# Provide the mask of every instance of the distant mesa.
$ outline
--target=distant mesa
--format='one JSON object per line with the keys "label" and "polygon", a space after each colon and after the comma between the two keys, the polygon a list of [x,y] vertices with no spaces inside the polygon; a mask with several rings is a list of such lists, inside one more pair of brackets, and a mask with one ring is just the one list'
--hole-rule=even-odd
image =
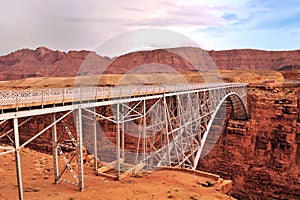
{"label": "distant mesa", "polygon": [[[79,75],[88,75],[116,73],[120,74],[125,73],[145,64],[150,66],[148,72],[155,72],[163,69],[155,66],[169,66],[178,72],[183,72],[196,71],[200,69],[205,71],[211,67],[206,63],[210,63],[209,58],[202,53],[199,48],[186,47],[182,47],[171,49],[160,49],[149,51],[140,51],[126,54],[112,59],[98,55],[94,52],[88,51],[70,51],[68,52],[54,51],[45,47],[40,47],[34,50],[24,49],[0,57],[0,80],[14,80],[32,77],[75,77]],[[268,51],[248,49],[239,49],[237,50],[211,51],[207,51],[216,65],[221,70],[244,69],[266,70],[270,69],[275,70],[289,70],[300,69],[300,50],[288,51]],[[184,57],[178,53],[183,51],[189,56]],[[153,63],[157,64],[151,66]]]}
{"label": "distant mesa", "polygon": [[129,72],[136,73],[154,73],[177,72],[185,72],[202,71],[213,70],[217,69],[208,53],[204,50],[199,48],[189,47],[183,47],[179,48],[165,49],[160,49],[148,51],[140,51],[134,52],[119,56],[113,60],[109,65],[105,71],[105,73],[125,73]]}
{"label": "distant mesa", "polygon": [[[11,53],[5,56],[0,57],[0,69],[2,73],[0,75],[0,80],[14,80],[32,77],[76,77],[78,72],[80,68],[87,56],[90,56],[92,61],[97,64],[110,62],[110,59],[94,54],[89,51],[70,51],[66,53],[59,51],[54,51],[45,47],[40,47],[35,50],[24,49]],[[89,63],[85,63],[88,65],[94,65]]]}
{"label": "distant mesa", "polygon": [[239,49],[235,50],[215,51],[209,51],[209,53],[215,62],[219,69],[239,69],[266,70],[264,69],[275,70],[279,69],[282,67],[288,65],[300,65],[300,50],[286,51],[269,51],[249,49]]}

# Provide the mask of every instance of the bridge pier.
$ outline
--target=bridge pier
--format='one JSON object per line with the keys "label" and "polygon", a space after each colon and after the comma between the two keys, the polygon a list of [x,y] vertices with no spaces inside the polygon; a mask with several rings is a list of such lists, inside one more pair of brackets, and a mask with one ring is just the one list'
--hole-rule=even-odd
{"label": "bridge pier", "polygon": [[54,183],[57,184],[58,184],[59,178],[59,174],[58,157],[58,148],[57,131],[57,127],[56,123],[54,123],[56,120],[56,113],[53,113],[52,116],[52,121],[54,124],[52,128],[52,150],[53,158],[54,174]]}
{"label": "bridge pier", "polygon": [[98,143],[97,130],[97,122],[98,124],[96,113],[95,115],[96,111],[96,109],[97,108],[93,107],[93,133],[94,139],[93,137],[94,141],[94,168],[96,174],[98,167],[98,148],[97,141]]}
{"label": "bridge pier", "polygon": [[[120,136],[120,105],[121,104],[117,103],[116,119],[117,127],[116,132],[117,130],[116,137],[116,150],[117,148],[116,157],[116,165],[117,175],[117,179],[120,180],[120,170],[121,172],[120,164],[121,166],[120,161],[120,143],[121,145]],[[124,138],[123,139],[124,141]]]}
{"label": "bridge pier", "polygon": [[17,177],[18,187],[19,199],[22,200],[24,199],[23,188],[22,176],[21,165],[20,147],[19,133],[19,129],[18,118],[14,118],[13,121],[14,136],[15,152],[15,159],[16,165]]}
{"label": "bridge pier", "polygon": [[81,191],[84,189],[84,176],[83,159],[83,135],[82,114],[82,110],[80,105],[77,111],[78,113],[77,121],[77,148],[76,148],[78,159],[77,157],[78,169],[78,186]]}

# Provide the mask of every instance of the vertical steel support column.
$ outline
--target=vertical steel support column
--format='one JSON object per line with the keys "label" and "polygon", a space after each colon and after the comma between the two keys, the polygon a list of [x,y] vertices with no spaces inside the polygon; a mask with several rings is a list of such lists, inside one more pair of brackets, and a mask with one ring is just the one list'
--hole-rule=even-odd
{"label": "vertical steel support column", "polygon": [[84,188],[84,177],[83,160],[83,151],[82,146],[83,132],[82,117],[82,113],[81,106],[79,106],[78,111],[78,123],[77,140],[77,145],[78,163],[78,170],[79,186],[81,192]]}
{"label": "vertical steel support column", "polygon": [[94,168],[95,172],[97,172],[98,166],[97,157],[98,159],[98,154],[97,150],[98,152],[97,143],[97,118],[96,113],[96,109],[94,106],[94,120],[93,124],[94,132]]}
{"label": "vertical steel support column", "polygon": [[[59,174],[58,159],[57,142],[58,142],[57,137],[57,128],[56,123],[55,123],[52,128],[52,145],[53,157],[54,173],[54,183],[57,184],[59,180]],[[55,122],[56,120],[56,113],[53,113],[52,116],[52,122]]]}
{"label": "vertical steel support column", "polygon": [[[187,97],[188,101],[186,105],[187,105],[188,112],[188,116],[189,118],[187,120],[188,122],[193,120],[192,113],[193,112],[192,107],[192,96],[189,92],[187,95]],[[192,145],[193,141],[192,137],[190,137],[194,134],[193,133],[192,123],[190,123],[189,127],[189,131],[186,132],[189,134],[188,139],[190,144]],[[187,129],[188,131],[188,126]]]}
{"label": "vertical steel support column", "polygon": [[169,129],[168,131],[169,127],[168,120],[168,115],[167,111],[168,113],[167,103],[165,95],[164,95],[163,99],[164,103],[164,112],[165,128],[165,132],[167,144],[166,145],[166,152],[167,150],[166,154],[167,154],[168,165],[171,165],[170,148],[169,135],[168,133]]}
{"label": "vertical steel support column", "polygon": [[125,130],[125,125],[123,121],[122,124],[122,133],[121,131],[122,137],[121,135],[122,141],[121,145],[122,147],[122,158],[125,158],[125,132],[124,128]]}
{"label": "vertical steel support column", "polygon": [[146,100],[143,100],[143,157],[145,163],[146,160]]}
{"label": "vertical steel support column", "polygon": [[181,128],[182,126],[181,110],[181,106],[180,108],[181,103],[179,93],[177,96],[176,94],[177,106],[177,116],[179,123],[177,126],[180,128],[179,132],[181,133],[179,133],[180,137],[180,145],[182,151],[183,148],[183,136],[181,132],[182,132]]}
{"label": "vertical steel support column", "polygon": [[[122,154],[122,158],[125,158],[125,127],[124,120],[126,119],[123,119],[122,122],[122,130],[121,135],[122,133],[121,137],[122,141],[121,140]],[[122,113],[124,113],[124,106],[122,106]]]}
{"label": "vertical steel support column", "polygon": [[120,105],[121,104],[117,103],[117,110],[116,115],[117,115],[116,117],[117,125],[116,142],[117,149],[116,156],[117,157],[116,159],[117,163],[116,161],[117,166],[116,171],[117,169],[117,180],[120,180],[120,118],[119,120],[120,116]]}
{"label": "vertical steel support column", "polygon": [[17,177],[18,185],[19,199],[22,200],[24,199],[23,192],[22,174],[21,169],[20,151],[19,133],[18,124],[18,119],[16,118],[14,118],[14,128],[15,146],[15,159],[16,165]]}

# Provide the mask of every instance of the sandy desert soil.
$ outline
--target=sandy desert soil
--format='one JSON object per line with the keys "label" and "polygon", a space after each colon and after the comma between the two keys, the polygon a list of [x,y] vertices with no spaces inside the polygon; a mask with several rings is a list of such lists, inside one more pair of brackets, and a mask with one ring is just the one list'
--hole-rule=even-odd
{"label": "sandy desert soil", "polygon": [[[77,187],[65,184],[66,183],[53,184],[53,171],[52,156],[33,151],[26,148],[21,150],[21,155],[24,189],[24,195],[25,199],[49,199],[62,200],[91,199],[122,199],[127,200],[138,199],[142,200],[159,199],[206,199],[233,199],[223,194],[222,194],[211,187],[209,188],[201,186],[200,183],[205,183],[208,179],[182,172],[166,171],[155,171],[150,173],[146,173],[135,177],[128,177],[120,181],[107,180],[106,178],[94,175],[93,169],[85,165],[85,191],[79,192]],[[14,159],[14,155],[11,153],[0,156],[0,200],[13,200],[18,198],[16,176]]]}
{"label": "sandy desert soil", "polygon": [[101,86],[106,85],[119,85],[142,84],[183,84],[192,83],[215,82],[235,82],[258,83],[262,83],[269,80],[276,82],[283,82],[284,79],[281,73],[270,70],[222,70],[218,71],[213,71],[201,73],[195,72],[187,72],[179,74],[164,73],[142,74],[112,74],[114,75],[107,74],[99,76],[77,77],[56,77],[32,78],[10,81],[0,81],[0,90],[23,89],[46,88],[57,88],[72,87],[77,84],[89,86],[93,86],[97,85]]}

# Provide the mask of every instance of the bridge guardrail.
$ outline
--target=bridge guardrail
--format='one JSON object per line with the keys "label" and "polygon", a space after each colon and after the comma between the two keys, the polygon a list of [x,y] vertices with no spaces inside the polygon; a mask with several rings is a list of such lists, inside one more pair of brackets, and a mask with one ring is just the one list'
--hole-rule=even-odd
{"label": "bridge guardrail", "polygon": [[165,85],[153,85],[131,86],[118,86],[114,87],[110,86],[98,87],[54,88],[44,89],[14,90],[6,90],[0,91],[0,107],[12,107],[17,108],[22,105],[26,106],[35,105],[44,105],[53,103],[57,103],[78,102],[90,100],[105,99],[117,98],[133,96],[167,93],[174,92],[190,90],[194,90],[219,87],[245,87],[248,85],[245,83],[211,83],[207,84],[199,84]]}

